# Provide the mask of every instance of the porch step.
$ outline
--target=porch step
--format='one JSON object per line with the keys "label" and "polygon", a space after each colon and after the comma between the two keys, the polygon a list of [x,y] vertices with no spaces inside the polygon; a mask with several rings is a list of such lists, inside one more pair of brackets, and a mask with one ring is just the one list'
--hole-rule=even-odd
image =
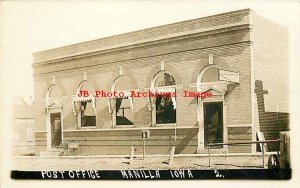
{"label": "porch step", "polygon": [[61,149],[57,148],[50,148],[52,149],[48,149],[47,151],[42,151],[40,152],[40,156],[59,156],[59,155],[61,151]]}
{"label": "porch step", "polygon": [[[211,154],[227,154],[228,153],[228,149],[211,149]],[[208,154],[209,153],[208,149],[199,149],[198,147],[197,152],[197,154]]]}

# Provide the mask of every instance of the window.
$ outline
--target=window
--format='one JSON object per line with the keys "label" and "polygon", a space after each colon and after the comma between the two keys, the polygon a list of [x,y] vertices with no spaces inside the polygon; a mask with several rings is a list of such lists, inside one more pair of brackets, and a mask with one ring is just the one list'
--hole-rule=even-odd
{"label": "window", "polygon": [[158,95],[156,101],[156,124],[157,124],[176,123],[176,110],[172,101],[172,99],[170,95]]}
{"label": "window", "polygon": [[131,80],[125,76],[121,76],[115,80],[115,86],[114,88],[116,92],[125,94],[123,95],[125,96],[121,97],[115,98],[115,108],[114,106],[115,112],[115,124],[116,126],[125,125],[133,125],[133,119],[134,115],[133,110],[133,101],[131,96],[129,95],[131,94],[130,91],[133,90],[133,87],[131,83]]}
{"label": "window", "polygon": [[[77,117],[78,128],[83,127],[96,127],[96,96],[91,92],[96,90],[93,87],[89,82],[85,80],[80,83],[78,87],[76,92],[76,96],[73,97],[73,112]],[[81,95],[80,91],[87,91],[89,96]]]}
{"label": "window", "polygon": [[116,125],[133,125],[133,114],[131,108],[132,108],[130,98],[128,97],[124,97],[122,98],[116,98]]}
{"label": "window", "polygon": [[166,72],[162,72],[158,74],[156,79],[155,80],[154,88],[158,93],[158,94],[153,102],[155,102],[155,123],[158,124],[165,124],[176,123],[176,101],[175,96],[176,98],[175,84],[175,80],[172,75]]}
{"label": "window", "polygon": [[92,103],[87,101],[82,101],[84,102],[80,102],[80,107],[81,123],[81,127],[97,126],[96,125],[96,114],[93,108]]}
{"label": "window", "polygon": [[175,80],[172,76],[171,74],[167,73],[159,73],[159,74],[155,81],[155,87],[157,87],[170,86],[175,85]]}
{"label": "window", "polygon": [[204,72],[203,76],[202,76],[201,80],[202,84],[204,82],[214,82],[219,81],[219,69],[215,67],[212,67],[210,68]]}

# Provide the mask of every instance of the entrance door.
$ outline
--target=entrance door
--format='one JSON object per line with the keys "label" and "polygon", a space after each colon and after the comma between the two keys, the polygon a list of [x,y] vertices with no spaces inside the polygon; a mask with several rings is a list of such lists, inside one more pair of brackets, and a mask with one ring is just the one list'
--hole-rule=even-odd
{"label": "entrance door", "polygon": [[[205,103],[203,104],[204,110],[204,134],[205,146],[207,149],[207,144],[210,143],[222,143],[223,141],[223,103],[221,102],[208,102],[210,103]],[[214,146],[216,147],[211,147],[214,148],[222,148],[222,146]]]}
{"label": "entrance door", "polygon": [[62,137],[61,136],[61,113],[52,113],[50,114],[51,126],[51,147],[58,147],[60,146]]}

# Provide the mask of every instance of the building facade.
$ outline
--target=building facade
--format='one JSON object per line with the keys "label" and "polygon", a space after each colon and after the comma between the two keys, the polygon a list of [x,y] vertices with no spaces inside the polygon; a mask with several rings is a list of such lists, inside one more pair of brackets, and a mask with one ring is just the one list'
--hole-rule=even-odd
{"label": "building facade", "polygon": [[[288,56],[287,29],[257,15],[249,9],[240,10],[133,32],[35,53],[33,66],[34,72],[35,122],[35,134],[36,154],[58,148],[63,141],[75,141],[79,143],[79,155],[130,154],[131,146],[134,146],[137,154],[142,154],[143,148],[142,130],[148,130],[151,136],[146,139],[146,154],[168,154],[170,149],[175,146],[175,153],[191,154],[196,153],[207,153],[207,143],[224,143],[256,141],[257,133],[262,131],[268,139],[278,138],[280,130],[287,129],[288,95]],[[256,151],[256,145],[214,146],[213,153],[247,153]],[[205,97],[193,96],[196,92],[210,94]],[[272,120],[265,120],[272,116],[267,111],[273,111]],[[109,95],[114,93],[123,93],[123,96]],[[162,93],[177,93],[168,96]],[[158,92],[155,96],[146,94]],[[86,92],[90,95],[82,95]]]}

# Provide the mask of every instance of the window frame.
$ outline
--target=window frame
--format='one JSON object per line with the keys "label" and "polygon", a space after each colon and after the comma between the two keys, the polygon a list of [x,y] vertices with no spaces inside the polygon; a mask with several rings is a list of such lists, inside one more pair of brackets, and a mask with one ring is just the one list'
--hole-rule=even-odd
{"label": "window frame", "polygon": [[[83,120],[81,107],[82,105],[82,101],[78,104],[80,104],[79,107],[79,113],[77,115],[78,125],[80,126],[77,126],[81,129],[85,129],[96,128],[97,126],[97,114],[95,111],[95,125],[93,126],[82,126],[82,122]],[[92,103],[92,100],[91,102],[87,102],[87,103]],[[93,104],[89,104],[91,105]]]}
{"label": "window frame", "polygon": [[[172,126],[176,126],[177,124],[177,98],[176,87],[177,89],[176,81],[174,77],[170,72],[166,71],[159,71],[153,78],[151,84],[150,92],[151,91],[156,92],[163,92],[160,90],[164,90],[164,92],[172,92],[173,89],[176,94],[175,101],[176,102],[175,115],[175,123],[157,123],[156,118],[157,117],[156,112],[156,100],[155,98],[155,102],[152,101],[154,100],[151,100],[152,109],[151,116],[152,116],[151,121],[152,121],[151,124],[152,127],[159,127]],[[155,87],[155,84],[160,75],[165,73],[169,73],[167,74],[171,75],[174,80],[175,84],[174,85],[164,86]],[[169,90],[171,91],[168,91]]]}
{"label": "window frame", "polygon": [[[109,102],[112,108],[113,108],[111,113],[112,117],[112,127],[113,129],[120,128],[125,128],[136,127],[135,123],[134,122],[134,114],[133,116],[132,125],[117,125],[117,118],[116,103],[116,99],[122,97],[111,97],[109,100]],[[120,79],[124,78],[129,80],[131,84],[131,86],[133,86],[132,81],[128,76],[124,75],[121,75],[115,79],[113,83],[111,88],[111,92],[113,92],[115,91],[119,93],[122,92],[124,93],[124,97],[127,96],[131,98],[132,99],[128,99],[131,100],[132,105],[131,109],[133,112],[131,113],[134,113],[133,109],[134,105],[134,102],[133,97],[130,97],[131,93],[131,91],[135,91],[134,90],[132,87],[130,90],[116,90],[116,88]],[[111,99],[115,100],[113,103],[114,106],[112,106],[112,102]]]}
{"label": "window frame", "polygon": [[[114,127],[117,128],[122,128],[131,127],[135,127],[134,122],[134,120],[132,121],[132,125],[127,125],[123,124],[117,125],[117,111],[116,104],[117,106],[116,100],[114,104],[115,106],[113,111],[113,115],[114,121],[113,120],[114,124]],[[129,109],[127,109],[133,111],[133,109],[132,109],[134,105],[133,101],[133,98],[129,96],[128,95],[128,100],[132,100],[132,107]],[[119,99],[117,98],[122,98],[120,97],[115,97],[114,100]],[[125,94],[125,91],[117,91],[120,92],[124,92]],[[132,99],[129,99],[129,97],[132,98]]]}

